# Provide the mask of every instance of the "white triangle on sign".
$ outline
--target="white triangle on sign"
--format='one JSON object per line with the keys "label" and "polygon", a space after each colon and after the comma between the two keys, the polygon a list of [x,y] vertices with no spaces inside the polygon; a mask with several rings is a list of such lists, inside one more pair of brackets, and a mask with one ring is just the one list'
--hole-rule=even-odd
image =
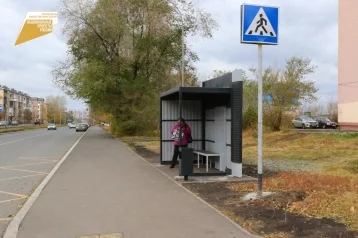
{"label": "white triangle on sign", "polygon": [[276,37],[276,34],[270,22],[270,21],[262,7],[261,7],[245,33],[245,35],[264,36]]}

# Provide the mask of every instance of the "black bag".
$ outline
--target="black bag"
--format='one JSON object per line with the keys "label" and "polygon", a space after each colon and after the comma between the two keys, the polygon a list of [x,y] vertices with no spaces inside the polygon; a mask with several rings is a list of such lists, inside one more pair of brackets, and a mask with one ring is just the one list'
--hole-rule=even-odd
{"label": "black bag", "polygon": [[188,143],[192,143],[193,140],[191,134],[188,134],[187,139],[188,139]]}

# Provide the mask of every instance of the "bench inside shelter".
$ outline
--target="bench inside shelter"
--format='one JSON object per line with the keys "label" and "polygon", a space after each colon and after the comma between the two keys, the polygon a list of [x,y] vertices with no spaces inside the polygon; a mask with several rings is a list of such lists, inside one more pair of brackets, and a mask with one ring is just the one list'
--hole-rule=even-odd
{"label": "bench inside shelter", "polygon": [[[211,167],[213,160],[212,160],[214,157],[214,164],[217,157],[220,164],[221,160],[221,155],[220,153],[216,153],[211,151],[203,150],[194,150],[194,155],[196,156],[197,166],[199,169],[200,167],[200,162],[201,160],[204,164],[204,158],[205,160],[206,168],[206,172],[208,172]],[[202,160],[200,159],[203,158]]]}

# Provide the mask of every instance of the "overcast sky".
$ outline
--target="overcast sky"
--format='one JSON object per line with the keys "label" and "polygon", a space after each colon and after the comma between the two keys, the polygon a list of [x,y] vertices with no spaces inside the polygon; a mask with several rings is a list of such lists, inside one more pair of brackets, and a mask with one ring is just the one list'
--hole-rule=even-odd
{"label": "overcast sky", "polygon": [[[257,46],[240,44],[240,4],[245,3],[253,3],[280,7],[280,37],[278,46],[263,46],[263,65],[268,66],[283,67],[286,59],[294,56],[309,57],[317,67],[316,73],[309,78],[315,81],[319,89],[318,96],[324,100],[337,99],[337,67],[338,45],[338,0],[248,0],[244,1],[232,0],[194,0],[195,4],[212,14],[219,24],[219,28],[212,39],[203,39],[192,37],[186,39],[199,56],[200,60],[197,64],[199,78],[204,81],[213,70],[231,70],[238,68],[246,70],[257,65]],[[2,30],[0,37],[0,85],[5,85],[30,94],[37,97],[45,97],[50,94],[56,95],[63,93],[53,85],[50,71],[57,61],[66,59],[66,40],[60,33],[60,25],[56,26],[53,33],[14,47],[14,44],[27,11],[57,11],[59,6],[59,0],[46,1],[42,0],[0,0],[0,26]],[[69,100],[68,106],[72,109],[80,109],[86,107],[82,102]]]}

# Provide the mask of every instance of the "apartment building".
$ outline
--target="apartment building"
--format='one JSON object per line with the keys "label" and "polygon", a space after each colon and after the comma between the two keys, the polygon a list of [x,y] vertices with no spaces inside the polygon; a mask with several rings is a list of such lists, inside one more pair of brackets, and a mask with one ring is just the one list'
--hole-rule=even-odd
{"label": "apartment building", "polygon": [[73,112],[73,116],[75,121],[79,121],[79,122],[84,120],[88,120],[89,118],[89,112],[85,109],[81,109],[83,110],[74,110]]}
{"label": "apartment building", "polygon": [[33,97],[30,99],[31,103],[32,119],[34,121],[44,121],[45,116],[45,112],[43,111],[46,107],[45,100],[42,98]]}
{"label": "apartment building", "polygon": [[1,115],[0,113],[1,120],[14,121],[20,121],[20,122],[24,121],[24,110],[26,109],[30,109],[30,96],[27,94],[20,91],[18,91],[13,88],[8,88],[8,87],[4,85],[0,85],[0,101]]}
{"label": "apartment building", "polygon": [[356,34],[353,29],[358,25],[358,19],[355,14],[358,7],[358,1],[354,0],[339,0],[339,6],[338,49],[338,123],[343,130],[358,130],[358,96],[357,91],[358,85],[356,65],[357,65],[356,60],[358,56],[358,49],[356,46]]}

